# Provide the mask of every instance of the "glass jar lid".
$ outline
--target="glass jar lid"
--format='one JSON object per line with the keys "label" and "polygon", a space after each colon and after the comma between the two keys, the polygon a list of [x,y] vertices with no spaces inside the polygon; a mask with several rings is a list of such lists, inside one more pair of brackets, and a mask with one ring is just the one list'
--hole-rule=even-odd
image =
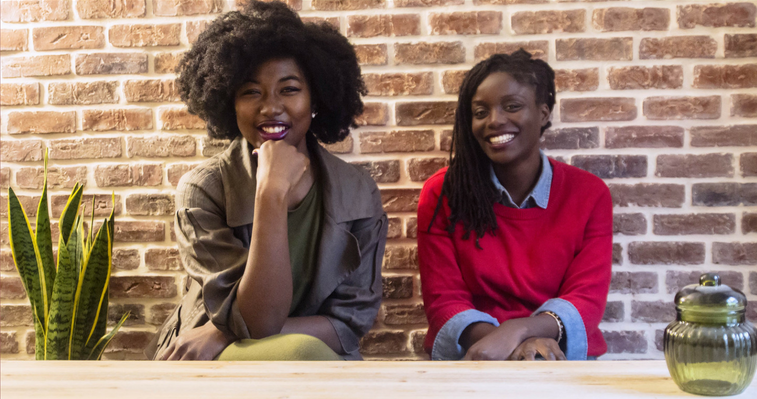
{"label": "glass jar lid", "polygon": [[705,321],[716,322],[721,321],[726,322],[730,317],[745,313],[747,301],[743,293],[726,285],[721,285],[720,276],[716,273],[705,273],[700,276],[699,283],[686,286],[675,295],[675,303],[681,317],[685,321]]}

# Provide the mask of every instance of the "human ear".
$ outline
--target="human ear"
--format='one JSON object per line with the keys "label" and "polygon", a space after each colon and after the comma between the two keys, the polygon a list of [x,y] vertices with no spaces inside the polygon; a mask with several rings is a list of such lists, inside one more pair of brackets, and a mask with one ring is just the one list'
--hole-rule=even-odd
{"label": "human ear", "polygon": [[540,122],[540,126],[544,127],[546,124],[550,122],[551,116],[551,112],[547,104],[540,104],[539,106]]}

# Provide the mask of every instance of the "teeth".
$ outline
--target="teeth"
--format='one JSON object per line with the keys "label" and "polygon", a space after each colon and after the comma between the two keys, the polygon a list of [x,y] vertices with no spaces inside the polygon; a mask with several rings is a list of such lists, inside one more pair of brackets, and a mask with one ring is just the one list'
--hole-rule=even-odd
{"label": "teeth", "polygon": [[511,134],[506,134],[502,135],[496,136],[489,138],[490,142],[494,144],[502,144],[507,143],[511,141],[515,138],[515,135]]}
{"label": "teeth", "polygon": [[266,126],[261,128],[261,129],[267,133],[272,134],[279,133],[287,129],[283,126]]}

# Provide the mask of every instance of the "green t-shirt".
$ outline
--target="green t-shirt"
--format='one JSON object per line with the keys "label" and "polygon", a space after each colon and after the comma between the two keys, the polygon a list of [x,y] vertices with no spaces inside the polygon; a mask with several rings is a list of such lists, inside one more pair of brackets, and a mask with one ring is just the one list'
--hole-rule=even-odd
{"label": "green t-shirt", "polygon": [[309,290],[312,283],[316,267],[322,220],[323,216],[322,197],[320,186],[316,180],[302,202],[294,209],[288,211],[288,234],[290,259],[293,282],[293,294],[290,311],[290,315],[295,311]]}

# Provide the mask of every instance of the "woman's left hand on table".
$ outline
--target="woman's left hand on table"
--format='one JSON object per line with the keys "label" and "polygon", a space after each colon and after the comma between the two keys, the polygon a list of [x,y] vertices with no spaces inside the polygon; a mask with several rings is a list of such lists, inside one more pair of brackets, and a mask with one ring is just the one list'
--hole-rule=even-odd
{"label": "woman's left hand on table", "polygon": [[546,338],[534,337],[525,340],[513,351],[508,360],[536,360],[536,355],[539,354],[546,360],[566,360],[566,357],[555,340],[551,338]]}

